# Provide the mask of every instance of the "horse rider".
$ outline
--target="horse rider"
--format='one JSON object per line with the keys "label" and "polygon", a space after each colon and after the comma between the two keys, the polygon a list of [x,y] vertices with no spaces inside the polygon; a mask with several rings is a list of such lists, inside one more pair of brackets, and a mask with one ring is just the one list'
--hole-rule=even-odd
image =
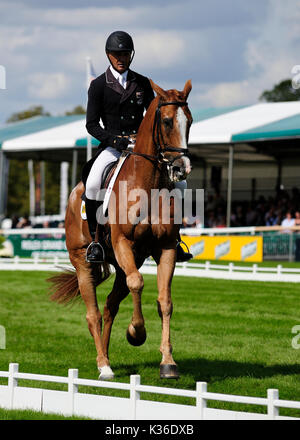
{"label": "horse rider", "polygon": [[[96,213],[99,203],[96,199],[100,186],[102,174],[107,165],[118,160],[122,153],[128,146],[136,135],[143,118],[144,111],[149,107],[154,95],[149,79],[129,69],[135,53],[133,41],[130,35],[123,31],[114,31],[107,39],[105,49],[110,65],[106,71],[91,82],[88,92],[88,99],[86,117],[86,128],[89,134],[100,141],[98,154],[90,161],[92,164],[86,182],[86,213],[90,233],[93,241],[87,248],[86,261],[99,263],[104,261],[104,252],[101,244],[95,241],[97,225]],[[191,254],[185,252],[178,241],[177,248],[177,261],[186,261],[192,258]],[[100,124],[101,119],[104,129]]]}

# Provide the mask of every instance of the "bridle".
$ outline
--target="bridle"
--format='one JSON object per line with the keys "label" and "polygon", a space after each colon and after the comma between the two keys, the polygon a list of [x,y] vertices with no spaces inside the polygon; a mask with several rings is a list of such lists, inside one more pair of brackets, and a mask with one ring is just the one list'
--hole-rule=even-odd
{"label": "bridle", "polygon": [[180,157],[177,156],[170,159],[165,157],[165,152],[175,152],[180,153],[181,156],[187,156],[189,152],[186,147],[175,147],[170,145],[165,142],[162,131],[161,116],[161,107],[169,105],[176,105],[181,107],[189,105],[186,101],[170,101],[166,102],[159,102],[155,113],[154,124],[153,122],[152,139],[157,151],[157,155],[150,155],[143,153],[135,152],[128,149],[124,151],[131,154],[140,156],[145,158],[153,162],[164,163],[170,167],[174,164],[172,163]]}

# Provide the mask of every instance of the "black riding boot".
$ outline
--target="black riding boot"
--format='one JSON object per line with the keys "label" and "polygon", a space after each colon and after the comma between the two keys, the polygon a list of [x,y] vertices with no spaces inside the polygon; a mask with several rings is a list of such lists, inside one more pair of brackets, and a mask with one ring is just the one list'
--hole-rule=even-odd
{"label": "black riding boot", "polygon": [[189,253],[190,252],[185,252],[181,246],[181,240],[179,240],[177,244],[177,251],[176,262],[183,262],[188,261],[193,258],[193,254]]}
{"label": "black riding boot", "polygon": [[92,263],[100,263],[104,262],[105,257],[104,250],[101,244],[95,241],[97,226],[96,212],[99,205],[98,201],[87,199],[86,197],[85,205],[87,218],[89,229],[90,234],[93,240],[88,247],[86,253],[86,261]]}

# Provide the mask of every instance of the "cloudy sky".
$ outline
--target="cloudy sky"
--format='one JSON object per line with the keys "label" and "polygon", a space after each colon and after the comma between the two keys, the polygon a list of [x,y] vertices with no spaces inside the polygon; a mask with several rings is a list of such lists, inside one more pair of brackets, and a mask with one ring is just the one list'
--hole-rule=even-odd
{"label": "cloudy sky", "polygon": [[32,105],[41,105],[53,115],[61,114],[77,105],[86,105],[86,56],[91,57],[96,73],[100,74],[109,66],[104,51],[105,40],[113,30],[124,30],[131,34],[135,42],[136,55],[132,65],[133,69],[151,78],[164,88],[182,89],[186,80],[192,78],[193,89],[189,99],[191,109],[256,103],[263,90],[272,88],[280,80],[291,77],[291,68],[300,62],[300,0],[163,0],[123,0],[0,0],[0,64],[6,68],[6,90],[0,90],[0,125],[13,113],[23,110]]}

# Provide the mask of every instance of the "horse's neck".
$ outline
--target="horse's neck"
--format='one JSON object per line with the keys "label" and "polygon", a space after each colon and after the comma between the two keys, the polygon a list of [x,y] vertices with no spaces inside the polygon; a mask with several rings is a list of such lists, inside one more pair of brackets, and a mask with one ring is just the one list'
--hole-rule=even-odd
{"label": "horse's neck", "polygon": [[155,114],[156,106],[154,102],[152,102],[149,107],[143,119],[139,128],[135,146],[134,151],[141,153],[156,156],[156,148],[153,142],[153,127]]}
{"label": "horse's neck", "polygon": [[146,186],[152,188],[167,188],[168,182],[166,171],[162,170],[158,162],[154,159],[157,155],[157,148],[153,141],[153,127],[157,105],[156,100],[154,100],[148,109],[140,126],[134,149],[135,152],[145,154],[153,157],[154,160],[145,158],[141,159],[143,162],[143,167],[142,172],[137,176],[135,176],[141,180],[141,186]]}

